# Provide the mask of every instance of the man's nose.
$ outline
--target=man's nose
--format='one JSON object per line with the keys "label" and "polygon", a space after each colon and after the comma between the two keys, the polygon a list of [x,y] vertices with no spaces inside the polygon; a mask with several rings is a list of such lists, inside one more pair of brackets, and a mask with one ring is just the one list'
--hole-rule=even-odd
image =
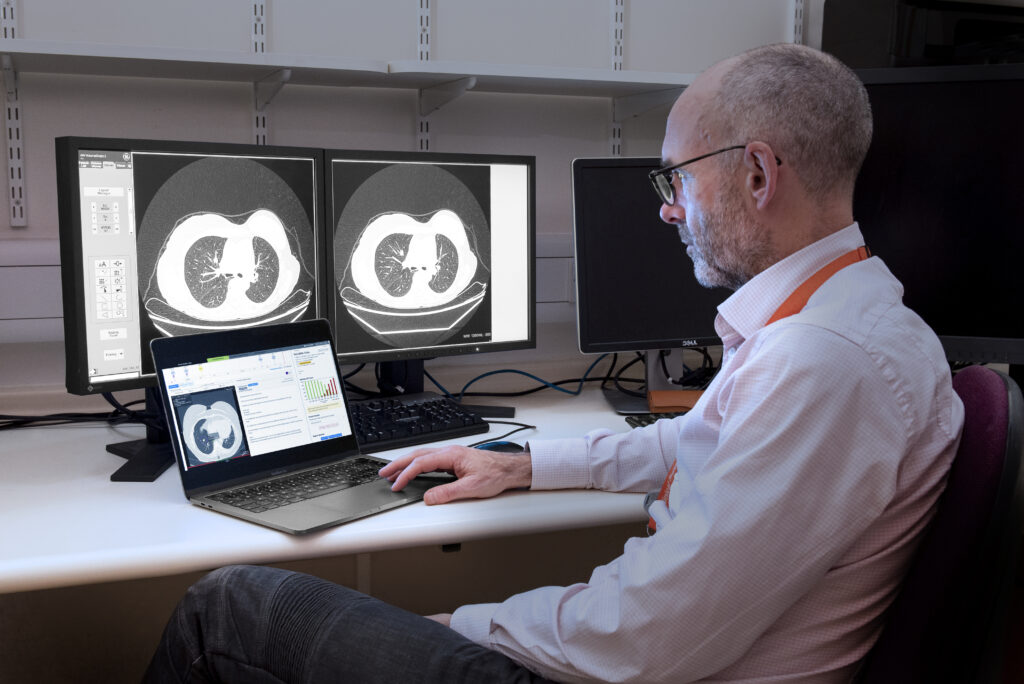
{"label": "man's nose", "polygon": [[663,203],[659,211],[661,219],[665,222],[670,224],[677,225],[685,222],[685,214],[679,202],[675,202],[674,204],[670,205]]}

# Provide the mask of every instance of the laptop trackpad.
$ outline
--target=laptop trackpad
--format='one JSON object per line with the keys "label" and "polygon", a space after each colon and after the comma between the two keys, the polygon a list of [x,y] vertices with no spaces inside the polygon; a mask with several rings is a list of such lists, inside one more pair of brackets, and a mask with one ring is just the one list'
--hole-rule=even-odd
{"label": "laptop trackpad", "polygon": [[373,484],[361,485],[269,511],[261,514],[268,522],[301,531],[309,531],[351,520],[421,499],[424,490],[407,488],[401,492],[392,492],[387,481],[382,480]]}
{"label": "laptop trackpad", "polygon": [[400,492],[391,492],[390,483],[383,480],[374,483],[355,487],[314,499],[310,503],[317,505],[335,514],[351,509],[358,510],[367,510],[384,505],[418,500],[422,498],[422,491],[406,489]]}

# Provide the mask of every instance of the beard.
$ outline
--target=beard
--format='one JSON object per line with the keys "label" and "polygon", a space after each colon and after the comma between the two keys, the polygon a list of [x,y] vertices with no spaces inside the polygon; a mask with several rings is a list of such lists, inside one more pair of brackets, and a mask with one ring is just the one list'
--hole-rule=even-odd
{"label": "beard", "polygon": [[766,233],[761,225],[747,210],[738,199],[738,191],[725,191],[719,194],[715,204],[707,211],[687,216],[686,224],[679,228],[680,236],[687,245],[687,253],[693,262],[695,277],[700,284],[708,288],[723,287],[736,290],[770,264],[770,244]]}

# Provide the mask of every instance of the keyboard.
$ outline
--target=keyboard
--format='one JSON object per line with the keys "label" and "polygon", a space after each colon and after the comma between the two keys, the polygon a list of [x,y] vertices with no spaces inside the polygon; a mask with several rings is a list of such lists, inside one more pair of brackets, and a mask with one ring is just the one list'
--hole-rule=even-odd
{"label": "keyboard", "polygon": [[424,393],[397,397],[357,401],[350,404],[354,432],[363,453],[372,453],[391,449],[400,448],[487,432],[490,426],[477,414],[463,407],[455,401],[433,393]]}
{"label": "keyboard", "polygon": [[230,490],[213,495],[210,499],[257,513],[379,479],[380,461],[361,458],[353,458],[293,475]]}
{"label": "keyboard", "polygon": [[685,412],[644,413],[640,414],[630,414],[625,416],[625,420],[632,428],[643,427],[652,424],[658,420],[677,417],[685,414]]}

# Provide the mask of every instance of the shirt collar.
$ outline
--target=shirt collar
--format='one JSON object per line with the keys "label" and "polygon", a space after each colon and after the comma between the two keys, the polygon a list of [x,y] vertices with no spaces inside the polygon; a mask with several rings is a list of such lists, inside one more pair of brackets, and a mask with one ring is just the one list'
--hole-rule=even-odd
{"label": "shirt collar", "polygon": [[751,336],[765,324],[786,298],[819,269],[841,255],[865,244],[859,227],[856,222],[815,242],[776,263],[757,275],[737,290],[719,306],[715,324],[716,329],[726,349]]}

